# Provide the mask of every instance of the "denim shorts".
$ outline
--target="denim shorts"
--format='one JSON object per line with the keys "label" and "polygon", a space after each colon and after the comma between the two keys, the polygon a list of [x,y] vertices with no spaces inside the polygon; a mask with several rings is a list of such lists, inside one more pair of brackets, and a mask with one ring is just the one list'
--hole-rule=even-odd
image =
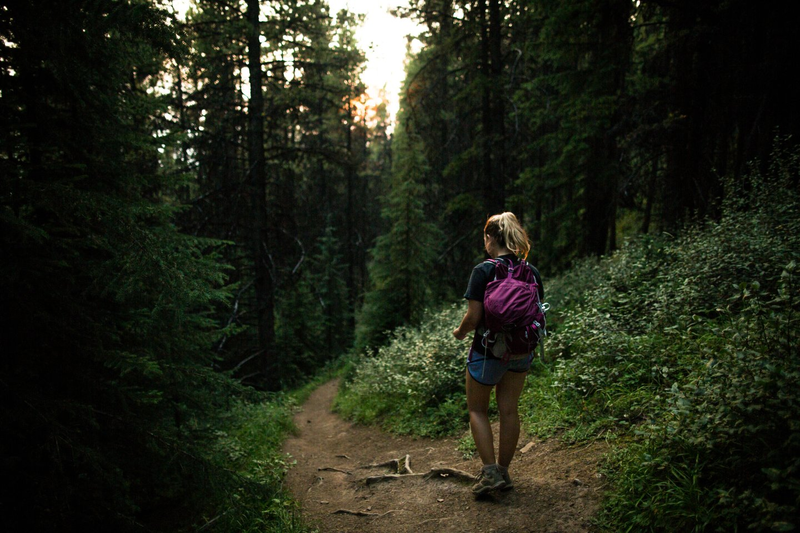
{"label": "denim shorts", "polygon": [[533,354],[522,358],[509,360],[506,364],[500,359],[490,356],[489,357],[470,351],[467,363],[467,367],[471,377],[477,382],[484,385],[495,385],[499,382],[506,371],[524,373],[528,371],[532,362]]}

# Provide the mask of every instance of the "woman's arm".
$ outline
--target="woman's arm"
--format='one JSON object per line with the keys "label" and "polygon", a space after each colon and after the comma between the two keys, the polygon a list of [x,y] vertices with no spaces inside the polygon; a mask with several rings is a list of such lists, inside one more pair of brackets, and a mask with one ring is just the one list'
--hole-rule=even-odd
{"label": "woman's arm", "polygon": [[463,340],[467,334],[475,330],[480,323],[483,317],[483,303],[478,300],[468,300],[468,308],[458,328],[453,331],[453,335],[459,340]]}

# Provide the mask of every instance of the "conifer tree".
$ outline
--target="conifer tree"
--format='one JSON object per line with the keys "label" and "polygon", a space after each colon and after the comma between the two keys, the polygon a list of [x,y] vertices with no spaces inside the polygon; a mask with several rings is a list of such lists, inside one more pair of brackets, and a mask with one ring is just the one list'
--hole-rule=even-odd
{"label": "conifer tree", "polygon": [[180,206],[173,203],[178,184],[159,169],[159,152],[170,137],[163,132],[165,101],[156,88],[165,59],[178,50],[166,13],[147,2],[101,0],[66,2],[32,1],[7,3],[2,9],[2,55],[0,115],[4,154],[0,193],[0,297],[9,311],[0,373],[3,431],[4,472],[2,493],[4,530],[127,530],[168,496],[177,500],[201,486],[191,475],[208,467],[198,456],[188,427],[210,414],[235,386],[212,371],[211,343],[218,333],[211,311],[214,305],[228,298],[223,268],[214,253],[216,242],[179,233],[172,220]]}
{"label": "conifer tree", "polygon": [[345,352],[352,344],[352,331],[348,327],[347,289],[344,272],[349,266],[344,262],[341,245],[336,237],[334,227],[328,226],[319,240],[306,267],[297,269],[293,275],[295,279],[278,289],[277,299],[280,303],[276,315],[277,346],[288,355],[281,360],[284,368],[280,377],[285,385],[300,382],[305,377],[316,374],[324,364]]}
{"label": "conifer tree", "polygon": [[[253,22],[242,24],[245,13],[229,4],[201,1],[187,23],[192,37],[186,100],[196,102],[192,110],[200,126],[189,140],[196,156],[194,170],[198,177],[192,210],[185,219],[187,227],[206,235],[236,242],[226,256],[235,268],[231,278],[241,284],[234,313],[227,312],[224,318],[249,329],[225,343],[223,368],[234,368],[251,383],[275,389],[295,377],[278,377],[279,369],[289,369],[293,351],[280,345],[285,341],[296,347],[296,325],[285,318],[293,316],[299,303],[313,297],[313,269],[309,257],[330,218],[351,268],[343,270],[351,292],[337,305],[350,317],[363,282],[365,251],[377,214],[369,211],[367,176],[359,172],[366,159],[367,128],[363,118],[355,115],[352,103],[364,89],[359,77],[363,54],[355,46],[354,29],[358,19],[344,11],[333,20],[322,2],[303,3],[269,2],[270,9],[261,9],[257,30],[263,45],[247,47],[248,33],[254,43]],[[257,325],[269,320],[270,314],[276,321],[271,343],[282,355],[281,364],[267,370],[263,363]],[[259,62],[264,73],[261,102],[241,93],[246,85],[247,63]],[[260,321],[254,319],[258,305],[256,280],[267,277],[273,288],[273,307]],[[260,111],[264,120],[263,140],[248,143],[245,133],[255,131],[243,110],[256,114]],[[263,150],[263,176],[251,180],[259,166],[248,163],[260,146]],[[263,199],[263,205],[252,211],[252,202]],[[249,49],[257,52],[258,58],[246,56]],[[260,223],[251,213],[267,216]],[[256,265],[267,270],[257,274]],[[308,359],[306,351],[296,357]]]}
{"label": "conifer tree", "polygon": [[378,237],[369,266],[370,288],[366,295],[356,332],[356,350],[379,346],[385,340],[387,332],[402,324],[413,322],[420,318],[425,308],[433,304],[436,253],[440,239],[440,234],[435,224],[427,219],[423,203],[424,191],[419,181],[426,170],[426,162],[422,154],[419,137],[401,129],[394,135],[392,179],[390,190],[383,199],[383,216],[388,227],[387,231]]}
{"label": "conifer tree", "polygon": [[319,304],[321,317],[320,324],[322,331],[321,337],[324,341],[323,349],[332,355],[342,354],[352,341],[352,332],[347,328],[351,322],[349,316],[351,312],[347,304],[347,289],[342,270],[353,267],[345,263],[341,252],[342,248],[338,240],[335,236],[335,229],[330,225],[325,228],[325,232],[318,240],[318,251],[313,260],[311,282],[314,289],[314,295]]}

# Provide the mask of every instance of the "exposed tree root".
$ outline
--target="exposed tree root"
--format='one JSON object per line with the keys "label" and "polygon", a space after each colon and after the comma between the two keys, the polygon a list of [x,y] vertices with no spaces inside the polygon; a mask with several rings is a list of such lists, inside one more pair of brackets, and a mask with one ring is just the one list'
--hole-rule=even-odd
{"label": "exposed tree root", "polygon": [[321,471],[332,471],[342,473],[348,475],[352,475],[352,473],[344,470],[332,467],[321,467],[316,470]]}
{"label": "exposed tree root", "polygon": [[458,481],[467,482],[474,482],[476,477],[466,472],[460,470],[449,468],[434,468],[426,473],[398,474],[387,474],[379,476],[372,476],[364,479],[364,484],[368,486],[381,482],[407,478],[420,477],[426,480],[435,478],[439,479],[446,478],[451,478]]}
{"label": "exposed tree root", "polygon": [[443,468],[434,468],[424,475],[426,480],[437,476],[443,478],[451,477],[460,481],[467,482],[472,482],[476,481],[477,477],[464,471],[451,468],[441,467]]}
{"label": "exposed tree root", "polygon": [[365,465],[363,465],[359,468],[382,468],[387,467],[397,474],[413,474],[410,465],[410,455],[406,454],[404,458],[394,459],[380,463]]}
{"label": "exposed tree root", "polygon": [[376,483],[398,479],[410,478],[417,477],[423,477],[427,474],[418,473],[414,474],[388,474],[384,475],[367,477],[363,480],[365,485],[369,486]]}
{"label": "exposed tree root", "polygon": [[413,472],[410,467],[410,456],[407,454],[404,459],[404,464],[402,468],[400,468],[398,473],[403,474],[412,474]]}
{"label": "exposed tree root", "polygon": [[361,511],[356,511],[345,509],[338,509],[330,514],[345,514],[357,516],[380,516],[380,514],[371,512]]}
{"label": "exposed tree root", "polygon": [[382,463],[377,463],[362,465],[358,468],[368,469],[373,468],[380,468],[387,467],[396,469],[397,465],[399,464],[398,459],[391,459],[393,460],[386,461]]}
{"label": "exposed tree root", "polygon": [[363,481],[366,487],[381,482],[414,477],[421,477],[426,480],[434,478],[452,478],[459,481],[468,482],[474,482],[477,478],[469,473],[459,470],[445,467],[433,468],[426,473],[414,473],[410,466],[410,455],[406,454],[404,458],[400,459],[394,459],[381,463],[364,465],[359,468],[388,468],[394,472],[377,476],[366,477]]}
{"label": "exposed tree root", "polygon": [[435,518],[423,520],[423,521],[418,523],[418,526],[420,526],[427,523],[434,522],[439,522],[453,519],[452,515],[447,517]]}

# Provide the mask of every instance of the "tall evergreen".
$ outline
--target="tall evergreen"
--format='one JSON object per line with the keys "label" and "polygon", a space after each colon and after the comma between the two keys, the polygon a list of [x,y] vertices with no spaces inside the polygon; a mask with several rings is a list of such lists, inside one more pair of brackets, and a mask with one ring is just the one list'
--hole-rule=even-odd
{"label": "tall evergreen", "polygon": [[[673,230],[689,217],[718,216],[725,174],[737,179],[753,157],[766,160],[775,130],[794,134],[799,122],[796,101],[787,95],[792,70],[778,51],[797,51],[800,44],[789,27],[793,9],[789,4],[771,3],[769,9],[741,0],[731,2],[585,1],[414,0],[404,13],[426,25],[422,49],[409,63],[405,98],[424,152],[430,163],[426,177],[426,208],[446,234],[444,261],[454,260],[475,222],[494,210],[509,209],[518,214],[534,239],[533,258],[547,270],[560,270],[582,255],[601,255],[614,249],[620,240],[638,230]],[[454,289],[459,279],[442,277]]]}
{"label": "tall evergreen", "polygon": [[[368,126],[353,104],[364,89],[359,79],[363,55],[355,46],[354,29],[358,19],[345,11],[332,18],[323,2],[269,2],[270,9],[244,11],[228,4],[200,1],[186,23],[191,35],[185,99],[196,104],[190,108],[198,127],[187,140],[191,154],[189,169],[198,176],[192,200],[193,209],[184,216],[184,226],[200,234],[235,242],[225,256],[235,268],[231,278],[240,284],[233,310],[221,310],[225,320],[247,329],[220,346],[223,369],[235,368],[238,376],[253,384],[274,389],[298,378],[305,362],[286,362],[287,358],[309,359],[281,344],[286,341],[294,345],[296,325],[286,318],[294,316],[298,301],[310,297],[316,273],[310,260],[315,244],[328,224],[338,229],[335,239],[342,248],[343,273],[350,291],[337,304],[350,318],[363,286],[367,244],[372,240],[377,213],[369,210],[370,180],[361,170],[367,158]],[[250,72],[256,72],[258,64],[263,72],[262,90],[243,95],[246,86],[255,91]],[[259,115],[263,120],[263,135],[258,135]],[[282,353],[280,362],[273,354]]]}
{"label": "tall evergreen", "polygon": [[[538,42],[532,42],[531,58],[536,60],[533,81],[522,86],[517,96],[530,119],[527,125],[533,134],[528,149],[539,156],[520,182],[523,187],[536,190],[546,198],[547,212],[543,212],[539,221],[547,235],[557,235],[562,238],[549,245],[551,260],[565,249],[585,254],[601,255],[614,247],[616,240],[616,192],[620,171],[619,139],[621,135],[621,114],[631,42],[630,14],[631,4],[625,1],[584,2],[580,0],[563,2],[543,2],[539,5],[547,15],[540,27]],[[528,17],[539,17],[538,9],[528,13]],[[575,227],[565,232],[563,225]]]}
{"label": "tall evergreen", "polygon": [[383,216],[388,227],[387,231],[377,238],[369,266],[370,288],[366,294],[356,333],[356,350],[379,346],[385,340],[387,332],[398,326],[418,320],[425,309],[435,301],[432,296],[437,295],[435,288],[435,264],[440,236],[436,224],[427,219],[423,202],[424,190],[419,181],[426,171],[426,162],[422,154],[419,138],[412,133],[401,130],[395,133],[392,147],[394,160],[390,190],[383,199]]}
{"label": "tall evergreen", "polygon": [[232,385],[212,371],[211,342],[218,334],[211,308],[229,297],[222,266],[215,257],[216,242],[179,233],[172,220],[180,206],[172,202],[179,184],[159,169],[160,150],[166,152],[164,98],[157,89],[165,59],[178,50],[167,13],[146,2],[102,0],[59,2],[33,0],[7,3],[1,10],[2,56],[0,114],[3,150],[0,195],[0,296],[7,311],[4,323],[4,354],[0,368],[0,389],[2,396],[3,514],[3,530],[127,530],[149,521],[148,513],[169,498],[178,499],[203,485],[191,476],[207,468],[196,452],[189,427],[210,414]]}
{"label": "tall evergreen", "polygon": [[249,99],[247,108],[248,122],[247,136],[248,142],[248,176],[250,204],[251,208],[250,232],[252,263],[254,267],[253,280],[255,295],[255,315],[257,342],[255,347],[260,355],[262,373],[269,375],[275,362],[276,354],[274,350],[274,275],[271,271],[270,257],[275,242],[270,233],[267,194],[265,151],[265,127],[261,39],[260,0],[248,0],[246,14],[248,23],[247,40],[247,58],[249,93]]}

